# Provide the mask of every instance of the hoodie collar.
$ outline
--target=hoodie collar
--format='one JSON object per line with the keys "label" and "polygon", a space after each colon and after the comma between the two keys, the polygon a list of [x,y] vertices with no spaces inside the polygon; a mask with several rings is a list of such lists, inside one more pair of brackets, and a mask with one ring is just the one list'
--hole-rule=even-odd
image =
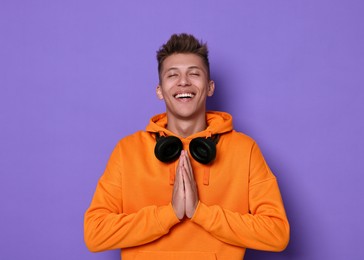
{"label": "hoodie collar", "polygon": [[[193,134],[185,139],[192,139],[198,137],[209,137],[213,135],[226,133],[227,132],[232,131],[233,127],[232,120],[232,116],[226,112],[214,111],[210,111],[206,113],[207,128],[200,132]],[[160,135],[169,136],[177,136],[176,134],[166,129],[167,123],[167,117],[166,113],[162,113],[154,116],[151,118],[149,123],[146,128],[147,132],[155,133],[159,133]]]}

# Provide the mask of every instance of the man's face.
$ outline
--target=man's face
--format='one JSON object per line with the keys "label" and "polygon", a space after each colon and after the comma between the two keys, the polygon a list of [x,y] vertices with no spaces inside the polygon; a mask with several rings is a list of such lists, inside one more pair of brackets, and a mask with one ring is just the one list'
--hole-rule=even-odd
{"label": "man's face", "polygon": [[160,74],[161,81],[157,88],[157,96],[165,101],[167,113],[169,117],[173,116],[179,119],[193,119],[205,114],[206,110],[206,100],[207,96],[212,96],[214,91],[214,82],[209,79],[207,69],[202,60],[202,58],[194,54],[173,54],[165,59],[162,65],[161,76]]}

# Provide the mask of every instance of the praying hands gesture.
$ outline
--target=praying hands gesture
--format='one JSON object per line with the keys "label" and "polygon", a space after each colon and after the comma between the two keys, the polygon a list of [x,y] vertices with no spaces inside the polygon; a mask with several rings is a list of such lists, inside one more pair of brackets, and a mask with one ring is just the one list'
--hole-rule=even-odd
{"label": "praying hands gesture", "polygon": [[172,198],[172,205],[175,212],[177,216],[180,220],[186,215],[189,219],[193,216],[199,200],[198,195],[197,188],[190,160],[187,151],[182,150],[176,171],[176,174],[174,186]]}

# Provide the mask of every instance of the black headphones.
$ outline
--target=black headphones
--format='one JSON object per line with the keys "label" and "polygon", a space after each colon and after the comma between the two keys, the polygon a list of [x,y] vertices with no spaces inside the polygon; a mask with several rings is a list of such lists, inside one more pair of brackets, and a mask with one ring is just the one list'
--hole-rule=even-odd
{"label": "black headphones", "polygon": [[[192,139],[189,145],[189,150],[193,158],[197,161],[203,164],[208,164],[213,161],[216,157],[216,144],[218,143],[219,135],[215,135],[209,138],[199,137]],[[183,148],[182,141],[178,138],[174,136],[170,136],[166,137],[158,135],[157,133],[156,138],[157,142],[154,151],[156,157],[161,161],[166,163],[171,162],[177,160],[180,155]]]}

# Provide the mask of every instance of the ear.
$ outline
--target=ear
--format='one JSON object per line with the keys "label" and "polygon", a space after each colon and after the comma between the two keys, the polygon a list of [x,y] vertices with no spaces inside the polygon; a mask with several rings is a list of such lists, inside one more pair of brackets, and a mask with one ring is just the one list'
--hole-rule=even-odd
{"label": "ear", "polygon": [[214,93],[215,88],[215,84],[213,80],[210,80],[209,83],[208,89],[207,96],[211,97]]}
{"label": "ear", "polygon": [[160,85],[158,85],[156,89],[156,92],[158,99],[163,100],[164,97],[163,96],[162,90]]}

